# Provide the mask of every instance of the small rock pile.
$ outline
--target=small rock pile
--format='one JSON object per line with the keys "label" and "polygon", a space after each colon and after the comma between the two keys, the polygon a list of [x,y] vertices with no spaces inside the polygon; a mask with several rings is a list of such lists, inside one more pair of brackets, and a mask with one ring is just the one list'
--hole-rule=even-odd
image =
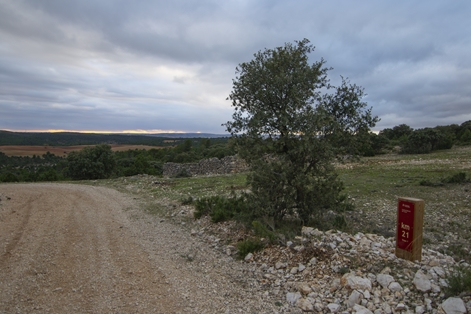
{"label": "small rock pile", "polygon": [[391,238],[387,239],[382,236],[358,233],[354,236],[342,232],[332,231],[322,232],[316,229],[303,227],[302,237],[297,238],[297,243],[288,242],[286,247],[274,247],[253,255],[248,261],[259,264],[264,273],[262,281],[280,293],[285,294],[287,302],[307,312],[335,313],[465,313],[471,310],[471,297],[444,299],[445,295],[442,290],[448,285],[444,277],[456,264],[453,258],[431,250],[424,250],[421,262],[415,263],[397,258],[395,254],[395,240]]}
{"label": "small rock pile", "polygon": [[[282,245],[270,245],[262,251],[247,255],[244,261],[257,270],[253,273],[270,294],[279,300],[280,312],[292,312],[296,309],[303,312],[328,313],[447,313],[471,313],[471,295],[459,297],[446,298],[443,290],[447,285],[446,276],[458,263],[451,257],[432,250],[423,249],[422,262],[412,262],[400,259],[395,256],[395,239],[373,234],[365,234],[359,233],[353,236],[347,233],[332,230],[325,232],[304,226],[301,237]],[[236,254],[234,245],[223,245],[218,241],[216,247],[229,256]],[[216,237],[207,235],[213,239],[220,240]]]}

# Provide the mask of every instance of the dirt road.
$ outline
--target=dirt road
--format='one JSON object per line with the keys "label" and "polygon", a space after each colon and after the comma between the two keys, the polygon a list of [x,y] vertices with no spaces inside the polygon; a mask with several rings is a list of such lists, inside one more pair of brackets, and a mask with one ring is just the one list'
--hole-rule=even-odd
{"label": "dirt road", "polygon": [[129,222],[123,211],[128,206],[132,206],[132,201],[115,191],[96,187],[60,184],[19,184],[5,185],[1,184],[0,192],[0,313],[175,313],[180,311],[175,291],[166,278],[126,226]]}
{"label": "dirt road", "polygon": [[[148,199],[127,195],[105,187],[65,184],[42,183],[38,184],[0,184],[0,313],[229,313],[279,313],[278,298],[267,291],[267,287],[260,283],[262,274],[256,266],[235,259],[209,245],[203,227],[198,225],[199,221],[191,222],[192,226],[147,213],[142,206],[146,206]],[[213,235],[207,234],[214,244],[218,242]],[[179,212],[179,208],[175,204],[174,211]],[[196,234],[190,228],[199,230]],[[151,198],[151,202],[160,202]]]}

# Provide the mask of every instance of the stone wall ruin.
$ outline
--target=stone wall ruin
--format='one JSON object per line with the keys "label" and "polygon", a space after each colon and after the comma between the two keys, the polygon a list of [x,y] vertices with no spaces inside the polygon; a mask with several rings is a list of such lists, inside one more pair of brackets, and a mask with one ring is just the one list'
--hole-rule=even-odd
{"label": "stone wall ruin", "polygon": [[206,159],[201,161],[197,163],[178,163],[168,162],[163,165],[163,177],[175,177],[183,171],[192,176],[199,175],[204,175],[227,174],[241,172],[249,170],[245,161],[236,156],[227,156],[221,159],[215,158]]}

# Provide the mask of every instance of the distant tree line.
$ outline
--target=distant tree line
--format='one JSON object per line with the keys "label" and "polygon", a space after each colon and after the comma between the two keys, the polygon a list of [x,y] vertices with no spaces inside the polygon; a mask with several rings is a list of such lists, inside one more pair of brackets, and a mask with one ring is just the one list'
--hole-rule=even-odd
{"label": "distant tree line", "polygon": [[138,174],[162,175],[162,165],[167,162],[185,163],[198,161],[202,159],[215,157],[220,158],[236,154],[235,153],[227,138],[220,138],[214,139],[202,138],[200,139],[183,139],[180,144],[174,147],[147,150],[141,149],[130,150],[119,152],[112,152],[110,145],[102,144],[92,147],[87,147],[81,150],[69,153],[67,157],[60,157],[48,152],[40,156],[26,157],[8,156],[0,152],[0,182],[29,182],[71,180],[89,180],[125,176],[130,176]]}
{"label": "distant tree line", "polygon": [[363,156],[371,156],[392,151],[396,146],[400,148],[399,152],[406,154],[423,154],[438,150],[450,149],[455,145],[471,145],[471,119],[459,125],[455,124],[444,126],[439,126],[432,128],[428,128],[414,129],[406,124],[402,124],[394,127],[385,129],[379,132],[379,134],[370,133],[368,142],[367,140],[361,149]]}
{"label": "distant tree line", "polygon": [[[66,158],[57,156],[48,152],[40,156],[35,155],[31,157],[7,156],[0,151],[0,182],[27,182],[94,179],[125,176],[130,176],[138,174],[161,175],[163,164],[167,162],[186,163],[199,161],[203,159],[216,157],[221,158],[235,154],[234,145],[226,138],[204,138],[194,139],[178,139],[179,144],[174,147],[158,148],[148,150],[138,149],[119,152],[112,152],[109,145],[104,144],[86,148],[78,152],[72,152]],[[459,125],[455,124],[430,128],[414,129],[405,124],[382,130],[378,134],[372,133],[360,135],[365,139],[357,142],[362,143],[359,149],[362,156],[371,156],[389,152],[399,147],[401,153],[410,154],[420,154],[442,149],[449,149],[454,145],[471,145],[471,120]]]}
{"label": "distant tree line", "polygon": [[[151,135],[138,135],[116,134],[98,134],[82,133],[66,132],[48,133],[10,132],[0,130],[0,145],[30,145],[34,146],[38,145],[51,146],[64,146],[87,145],[110,144],[138,145],[161,146],[173,146],[175,141],[181,141],[183,138],[153,136]],[[216,140],[220,138],[215,138]]]}

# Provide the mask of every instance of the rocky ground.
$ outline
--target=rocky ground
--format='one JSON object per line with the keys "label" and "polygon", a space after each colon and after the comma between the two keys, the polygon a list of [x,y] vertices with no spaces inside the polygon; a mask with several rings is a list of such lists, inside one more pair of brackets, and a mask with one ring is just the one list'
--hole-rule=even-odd
{"label": "rocky ground", "polygon": [[[434,249],[447,243],[448,237],[442,242],[429,244],[423,249],[421,262],[412,262],[400,259],[395,256],[395,238],[373,234],[350,234],[333,230],[326,232],[304,227],[302,235],[279,245],[269,245],[263,250],[245,257],[244,261],[235,262],[245,265],[247,275],[245,279],[256,279],[250,284],[262,293],[263,298],[276,305],[274,312],[285,313],[312,312],[321,313],[471,313],[471,296],[467,294],[453,298],[446,298],[444,291],[447,285],[446,276],[458,265],[469,266],[464,260],[456,261],[450,256],[445,255]],[[232,259],[237,260],[236,242],[247,236],[237,223],[227,222],[216,224],[211,223],[208,217],[197,220],[192,220],[193,206],[183,206],[177,202],[166,200],[165,210],[161,214],[174,223],[186,228],[193,238],[198,239],[216,251]],[[165,188],[160,181],[148,176],[139,176],[137,182],[132,180],[123,183],[127,191],[139,193],[145,199],[145,191]]]}
{"label": "rocky ground", "polygon": [[[283,245],[270,246],[259,252],[246,256],[244,261],[262,285],[266,287],[269,294],[278,298],[281,312],[295,312],[296,307],[301,312],[330,313],[462,313],[471,312],[471,294],[464,294],[459,297],[446,298],[443,290],[447,287],[446,276],[458,263],[451,257],[429,249],[423,251],[421,262],[412,262],[400,259],[395,256],[395,242],[393,238],[387,238],[373,234],[359,234],[353,235],[333,230],[325,232],[310,228],[303,228],[302,236]],[[212,236],[206,236],[207,241],[214,247],[229,255],[233,255],[233,246],[218,246],[219,239]],[[204,228],[193,230],[193,234],[204,237]]]}

